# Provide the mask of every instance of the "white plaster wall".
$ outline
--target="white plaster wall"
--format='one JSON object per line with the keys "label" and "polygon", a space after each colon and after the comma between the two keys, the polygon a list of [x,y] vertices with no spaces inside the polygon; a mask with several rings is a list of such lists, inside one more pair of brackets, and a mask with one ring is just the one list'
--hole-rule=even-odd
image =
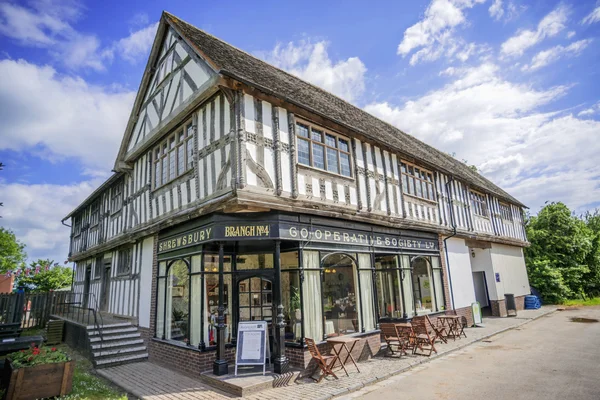
{"label": "white plaster wall", "polygon": [[454,301],[454,308],[460,308],[470,306],[475,300],[475,295],[472,274],[469,250],[463,239],[452,238],[447,241],[448,261],[451,276]]}
{"label": "white plaster wall", "polygon": [[474,252],[475,256],[470,259],[472,271],[475,272],[485,272],[486,282],[488,290],[489,300],[498,300],[499,298],[493,265],[491,253],[491,249],[483,249],[475,248],[471,250]]}
{"label": "white plaster wall", "polygon": [[141,259],[140,282],[139,307],[139,311],[138,315],[139,325],[143,327],[149,328],[150,322],[150,309],[152,285],[152,273],[153,251],[154,239],[152,236],[144,239],[142,244],[143,246]]}
{"label": "white plaster wall", "polygon": [[496,285],[500,298],[504,298],[504,293],[511,293],[517,296],[521,296],[530,294],[530,288],[522,248],[518,247],[499,244],[492,244],[491,255],[494,271],[500,273],[501,282],[497,283]]}

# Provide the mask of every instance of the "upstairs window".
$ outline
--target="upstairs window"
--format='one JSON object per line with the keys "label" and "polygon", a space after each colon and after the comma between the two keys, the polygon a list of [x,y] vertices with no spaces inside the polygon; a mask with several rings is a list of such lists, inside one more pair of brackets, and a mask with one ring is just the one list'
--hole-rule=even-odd
{"label": "upstairs window", "polygon": [[486,200],[486,196],[480,192],[470,191],[470,195],[472,208],[475,215],[486,218],[489,217],[489,212]]}
{"label": "upstairs window", "polygon": [[123,202],[123,182],[121,181],[112,187],[111,196],[111,210],[113,213],[118,211],[121,210]]}
{"label": "upstairs window", "polygon": [[509,222],[513,222],[513,218],[510,207],[508,204],[501,203],[499,204],[500,212],[501,220]]}
{"label": "upstairs window", "polygon": [[429,171],[415,165],[405,162],[400,162],[401,169],[403,193],[427,200],[436,201],[433,174]]}
{"label": "upstairs window", "polygon": [[101,277],[102,268],[103,262],[103,256],[101,256],[96,258],[94,269],[94,279],[100,279]]}
{"label": "upstairs window", "polygon": [[306,123],[297,123],[296,128],[297,137],[298,159],[298,163],[337,174],[348,177],[352,177],[349,139],[343,137],[324,130]]}
{"label": "upstairs window", "polygon": [[193,168],[193,126],[190,120],[189,122],[180,127],[170,135],[161,143],[155,147],[153,152],[154,158],[154,189],[162,186],[182,175]]}
{"label": "upstairs window", "polygon": [[127,247],[119,250],[118,256],[117,275],[126,275],[131,272],[132,256],[132,247]]}
{"label": "upstairs window", "polygon": [[100,202],[101,201],[97,200],[93,202],[91,206],[90,223],[91,226],[98,224],[99,220],[99,216]]}
{"label": "upstairs window", "polygon": [[73,217],[73,234],[75,235],[79,235],[81,231],[81,224],[82,220],[81,215],[77,215]]}

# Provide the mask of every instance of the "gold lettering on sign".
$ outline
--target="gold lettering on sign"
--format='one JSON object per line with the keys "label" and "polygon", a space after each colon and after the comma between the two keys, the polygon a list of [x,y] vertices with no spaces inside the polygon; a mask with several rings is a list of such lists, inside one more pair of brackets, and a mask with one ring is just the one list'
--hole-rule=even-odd
{"label": "gold lettering on sign", "polygon": [[158,247],[158,252],[168,251],[171,250],[175,250],[180,248],[197,244],[203,241],[211,239],[212,228],[204,228],[202,229],[173,238],[160,241]]}
{"label": "gold lettering on sign", "polygon": [[225,226],[225,237],[268,237],[270,233],[270,225],[248,225],[244,226]]}

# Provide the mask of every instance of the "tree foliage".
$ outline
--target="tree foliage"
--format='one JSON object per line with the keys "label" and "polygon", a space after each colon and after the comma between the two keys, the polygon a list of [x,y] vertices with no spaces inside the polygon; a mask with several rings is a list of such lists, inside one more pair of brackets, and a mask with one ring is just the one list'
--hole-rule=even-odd
{"label": "tree foliage", "polygon": [[[70,287],[72,283],[73,272],[71,268],[60,266],[53,261],[48,259],[44,260],[41,259],[31,263],[30,267],[33,272],[37,266],[41,266],[40,272],[36,274],[31,273],[28,277],[23,273],[15,279],[15,287],[23,286],[26,291],[35,292],[47,292],[51,290],[55,290]],[[44,269],[46,265],[50,266],[49,270]]]}
{"label": "tree foliage", "polygon": [[580,217],[575,216],[564,203],[548,203],[536,216],[530,217],[526,220],[527,237],[531,244],[525,251],[526,263],[531,285],[539,290],[546,302],[559,303],[566,299],[596,295],[600,292],[600,216],[597,212]]}
{"label": "tree foliage", "polygon": [[0,273],[5,273],[10,270],[14,270],[25,265],[26,256],[25,245],[18,240],[13,232],[0,226]]}

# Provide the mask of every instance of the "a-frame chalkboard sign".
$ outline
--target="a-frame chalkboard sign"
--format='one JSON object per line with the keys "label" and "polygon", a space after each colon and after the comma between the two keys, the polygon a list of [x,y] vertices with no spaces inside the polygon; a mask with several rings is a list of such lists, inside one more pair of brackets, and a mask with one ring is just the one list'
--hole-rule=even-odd
{"label": "a-frame chalkboard sign", "polygon": [[268,325],[266,321],[246,321],[239,322],[237,336],[236,362],[235,367],[235,376],[237,376],[238,365],[263,365],[263,376],[265,372],[267,360],[270,362],[269,338],[267,333]]}

